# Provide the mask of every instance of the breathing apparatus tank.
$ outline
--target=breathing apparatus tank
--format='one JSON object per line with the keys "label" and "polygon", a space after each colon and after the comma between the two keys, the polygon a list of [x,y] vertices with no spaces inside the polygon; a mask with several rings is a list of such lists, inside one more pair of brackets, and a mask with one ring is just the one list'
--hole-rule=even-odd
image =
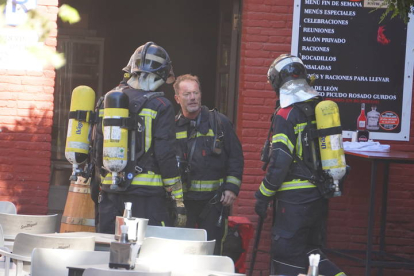
{"label": "breathing apparatus tank", "polygon": [[322,168],[325,172],[333,178],[333,182],[335,186],[334,196],[340,196],[341,192],[339,188],[339,181],[346,175],[346,164],[342,140],[342,134],[340,128],[341,126],[338,106],[335,102],[328,100],[319,102],[315,108],[316,121],[318,132],[327,134],[319,136],[319,145],[321,158]]}
{"label": "breathing apparatus tank", "polygon": [[67,136],[65,150],[65,157],[73,165],[73,171],[70,177],[70,181],[76,181],[78,176],[82,173],[82,169],[78,167],[87,160],[89,152],[90,139],[91,123],[92,113],[94,109],[95,99],[95,93],[93,89],[87,86],[78,86],[73,90],[71,100]]}
{"label": "breathing apparatus tank", "polygon": [[125,120],[129,117],[129,97],[119,89],[114,89],[106,94],[104,100],[104,108],[103,131],[104,135],[103,146],[103,166],[112,173],[112,182],[111,189],[117,189],[119,184],[120,184],[121,178],[118,174],[127,166],[128,152],[128,130],[125,124]]}

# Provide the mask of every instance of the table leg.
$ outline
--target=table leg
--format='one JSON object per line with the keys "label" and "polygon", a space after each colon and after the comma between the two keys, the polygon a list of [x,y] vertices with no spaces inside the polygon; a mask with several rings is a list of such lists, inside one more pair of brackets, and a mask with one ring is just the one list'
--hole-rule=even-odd
{"label": "table leg", "polygon": [[[382,205],[381,216],[380,233],[379,248],[380,254],[384,253],[385,251],[385,237],[386,227],[387,205],[388,186],[389,170],[389,162],[385,162],[384,164],[383,185]],[[382,276],[384,271],[380,267],[379,271],[378,276]]]}
{"label": "table leg", "polygon": [[375,214],[374,210],[375,204],[375,193],[376,179],[377,163],[374,159],[372,162],[371,168],[371,172],[370,195],[369,206],[368,221],[367,244],[366,256],[365,269],[365,274],[366,276],[370,276],[371,264],[372,260],[372,243],[373,233]]}

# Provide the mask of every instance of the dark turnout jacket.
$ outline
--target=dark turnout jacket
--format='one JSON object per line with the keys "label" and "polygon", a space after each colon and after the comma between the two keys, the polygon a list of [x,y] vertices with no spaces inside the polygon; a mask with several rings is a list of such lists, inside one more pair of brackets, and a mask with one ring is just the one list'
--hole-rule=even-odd
{"label": "dark turnout jacket", "polygon": [[[212,198],[216,193],[218,189],[233,191],[237,196],[242,182],[242,178],[244,163],[244,159],[241,144],[233,128],[232,124],[227,117],[216,111],[209,111],[207,107],[203,106],[199,116],[193,121],[184,117],[181,113],[176,116],[176,137],[178,144],[177,155],[181,161],[181,173],[183,182],[184,198],[188,200],[204,200]],[[218,146],[222,151],[218,154],[213,145],[215,138],[219,139]]]}

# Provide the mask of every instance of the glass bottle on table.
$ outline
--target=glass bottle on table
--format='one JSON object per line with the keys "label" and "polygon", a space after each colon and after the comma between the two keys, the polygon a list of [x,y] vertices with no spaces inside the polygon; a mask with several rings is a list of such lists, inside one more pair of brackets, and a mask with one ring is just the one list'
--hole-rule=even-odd
{"label": "glass bottle on table", "polygon": [[365,113],[365,103],[362,103],[361,106],[361,110],[360,114],[357,119],[357,130],[366,130],[367,123],[367,119]]}
{"label": "glass bottle on table", "polygon": [[124,203],[125,207],[124,210],[123,217],[127,219],[131,219],[132,217],[132,210],[131,212],[132,203],[130,202],[126,202]]}
{"label": "glass bottle on table", "polygon": [[371,111],[367,113],[367,129],[370,130],[379,130],[379,120],[380,114],[376,109],[378,108],[374,105],[372,106],[371,107]]}

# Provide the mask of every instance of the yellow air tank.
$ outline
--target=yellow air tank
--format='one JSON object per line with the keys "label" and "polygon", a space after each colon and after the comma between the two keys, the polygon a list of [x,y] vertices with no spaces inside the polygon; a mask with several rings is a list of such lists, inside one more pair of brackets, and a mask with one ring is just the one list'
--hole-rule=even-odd
{"label": "yellow air tank", "polygon": [[[120,182],[120,178],[119,173],[127,166],[128,152],[128,129],[124,126],[122,128],[122,118],[128,118],[129,114],[129,99],[127,95],[120,90],[115,89],[105,94],[104,105],[104,109],[103,130],[104,134],[103,147],[103,164],[106,169],[112,173],[112,182],[111,189],[117,189]],[[110,120],[115,119],[117,120]]]}
{"label": "yellow air tank", "polygon": [[81,172],[78,166],[86,161],[89,153],[90,138],[91,124],[90,125],[91,114],[94,109],[95,99],[95,93],[93,89],[87,86],[79,86],[74,89],[72,93],[66,142],[65,153],[65,157],[73,165],[73,172],[70,178],[71,181],[76,181],[78,176]]}
{"label": "yellow air tank", "polygon": [[[328,135],[319,137],[319,143],[321,159],[322,169],[328,173],[333,179],[335,187],[334,196],[338,196],[342,193],[339,189],[339,181],[346,175],[346,164],[342,139],[342,134],[339,130],[341,125],[340,120],[339,108],[335,102],[328,100],[320,102],[315,108],[316,122],[318,131],[321,130],[326,130]],[[329,134],[329,129],[331,129],[336,127],[336,131],[331,131],[331,133],[339,133],[337,134]]]}

